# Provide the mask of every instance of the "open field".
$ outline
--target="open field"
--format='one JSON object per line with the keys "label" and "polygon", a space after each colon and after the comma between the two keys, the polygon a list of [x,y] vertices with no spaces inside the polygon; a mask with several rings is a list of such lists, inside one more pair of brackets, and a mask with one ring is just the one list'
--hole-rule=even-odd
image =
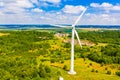
{"label": "open field", "polygon": [[[89,60],[84,61],[81,57],[80,59],[76,59],[75,62],[75,71],[78,73],[75,75],[70,75],[69,76],[68,71],[65,71],[61,70],[62,74],[62,78],[63,76],[65,80],[119,80],[119,77],[115,75],[114,70],[113,70],[111,75],[105,74],[107,73],[107,69],[106,71],[105,68],[107,66],[101,67],[100,64],[98,64]],[[56,63],[52,64],[53,65],[61,68],[65,65],[69,66],[70,64],[69,65],[70,62],[69,61],[65,61],[65,63],[61,65]],[[93,71],[92,73],[92,69],[95,69],[94,73]],[[92,63],[92,66],[90,66],[90,63]],[[69,70],[69,69],[70,68],[66,69]],[[98,72],[96,72],[97,69]],[[108,68],[110,69],[109,66]]]}

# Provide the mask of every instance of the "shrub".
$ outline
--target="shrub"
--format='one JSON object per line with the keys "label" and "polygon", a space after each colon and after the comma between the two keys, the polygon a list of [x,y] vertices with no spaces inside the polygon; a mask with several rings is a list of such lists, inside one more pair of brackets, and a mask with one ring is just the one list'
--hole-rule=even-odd
{"label": "shrub", "polygon": [[61,60],[61,63],[64,63],[64,60]]}
{"label": "shrub", "polygon": [[111,70],[110,70],[106,72],[108,73],[107,74],[111,75]]}
{"label": "shrub", "polygon": [[44,65],[40,64],[39,68],[38,73],[40,77],[45,78],[47,76],[46,73],[45,68],[44,70]]}
{"label": "shrub", "polygon": [[98,73],[98,70],[96,70],[96,73]]}
{"label": "shrub", "polygon": [[107,66],[105,69],[106,70],[108,70]]}
{"label": "shrub", "polygon": [[85,62],[86,59],[87,58],[83,58]]}
{"label": "shrub", "polygon": [[102,61],[101,66],[101,67],[105,65],[104,64]]}
{"label": "shrub", "polygon": [[59,71],[57,71],[57,75],[60,76],[61,76],[61,72]]}
{"label": "shrub", "polygon": [[55,59],[51,59],[51,61],[50,59],[51,63],[55,63]]}
{"label": "shrub", "polygon": [[64,65],[63,68],[65,70],[67,70],[67,65]]}
{"label": "shrub", "polygon": [[50,67],[49,66],[45,66],[45,69],[46,73],[50,73],[51,71]]}
{"label": "shrub", "polygon": [[120,76],[120,71],[118,71],[117,70],[116,75]]}
{"label": "shrub", "polygon": [[91,66],[92,66],[92,63],[88,64]]}
{"label": "shrub", "polygon": [[41,62],[47,61],[47,60],[43,58],[44,59],[40,59]]}
{"label": "shrub", "polygon": [[92,69],[91,72],[94,72],[96,70]]}

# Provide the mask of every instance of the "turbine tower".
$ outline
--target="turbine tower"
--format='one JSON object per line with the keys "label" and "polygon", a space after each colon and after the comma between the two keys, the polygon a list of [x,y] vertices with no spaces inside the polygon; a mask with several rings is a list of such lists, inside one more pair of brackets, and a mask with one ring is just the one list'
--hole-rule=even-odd
{"label": "turbine tower", "polygon": [[75,29],[75,27],[78,22],[85,12],[87,10],[85,9],[75,22],[72,26],[72,32],[71,45],[71,57],[70,68],[70,72],[69,70],[68,74],[76,74],[76,72],[74,70],[74,36],[75,34],[81,47],[82,49],[82,46],[77,32]]}

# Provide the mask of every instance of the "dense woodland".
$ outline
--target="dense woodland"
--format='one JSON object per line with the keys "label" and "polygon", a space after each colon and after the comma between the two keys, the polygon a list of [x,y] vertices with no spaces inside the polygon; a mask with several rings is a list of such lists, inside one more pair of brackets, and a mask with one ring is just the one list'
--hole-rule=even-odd
{"label": "dense woodland", "polygon": [[[90,50],[90,48],[94,48],[96,50],[90,51],[89,52],[91,53],[87,55],[88,58],[99,63],[109,64],[113,63],[120,64],[120,31],[93,31],[95,32],[91,32],[81,33],[79,34],[82,39],[85,39],[93,42],[97,45],[99,46],[98,47],[94,46],[93,46],[88,49]],[[100,43],[104,44],[102,45],[99,45],[99,44]],[[107,46],[103,46],[105,43],[106,45]]]}
{"label": "dense woodland", "polygon": [[[0,31],[0,33],[5,33],[3,34],[9,33],[8,35],[0,36],[0,80],[46,80],[51,80],[49,79],[57,80],[61,73],[56,67],[50,65],[51,64],[56,62],[62,64],[67,60],[71,59],[70,58],[70,46],[71,46],[69,42],[64,43],[61,39],[54,36],[57,32],[58,31],[54,31],[54,33],[52,30],[48,31],[34,30],[20,30],[18,31]],[[87,58],[91,60],[101,64],[103,66],[109,64],[117,64],[118,70],[116,71],[116,75],[120,76],[120,31],[109,31],[102,30],[98,31],[93,31],[83,32],[79,32],[79,35],[82,40],[87,40],[96,44],[93,46],[88,46],[84,45],[82,49],[80,49],[79,45],[75,45],[75,59],[79,58],[83,58],[85,59]],[[63,68],[65,71],[67,66],[66,65]],[[70,36],[66,37],[71,40],[71,36]],[[63,32],[62,30],[61,33],[63,33]],[[64,39],[66,39],[66,38],[65,36]],[[64,33],[68,33],[66,32],[64,32]],[[48,65],[46,63],[50,64]]]}

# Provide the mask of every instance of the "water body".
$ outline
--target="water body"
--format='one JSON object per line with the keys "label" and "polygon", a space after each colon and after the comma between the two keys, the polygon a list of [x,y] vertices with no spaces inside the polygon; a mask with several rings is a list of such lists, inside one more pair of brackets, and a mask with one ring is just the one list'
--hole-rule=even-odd
{"label": "water body", "polygon": [[[16,25],[18,24],[14,25],[9,24],[11,25],[6,24],[8,25],[0,25],[0,29],[3,30],[20,30],[33,29],[48,29],[59,28],[61,27],[49,25]],[[102,28],[105,29],[103,28],[108,29],[120,29],[120,25],[77,25],[76,28]],[[66,26],[72,26],[70,25],[63,25]]]}

